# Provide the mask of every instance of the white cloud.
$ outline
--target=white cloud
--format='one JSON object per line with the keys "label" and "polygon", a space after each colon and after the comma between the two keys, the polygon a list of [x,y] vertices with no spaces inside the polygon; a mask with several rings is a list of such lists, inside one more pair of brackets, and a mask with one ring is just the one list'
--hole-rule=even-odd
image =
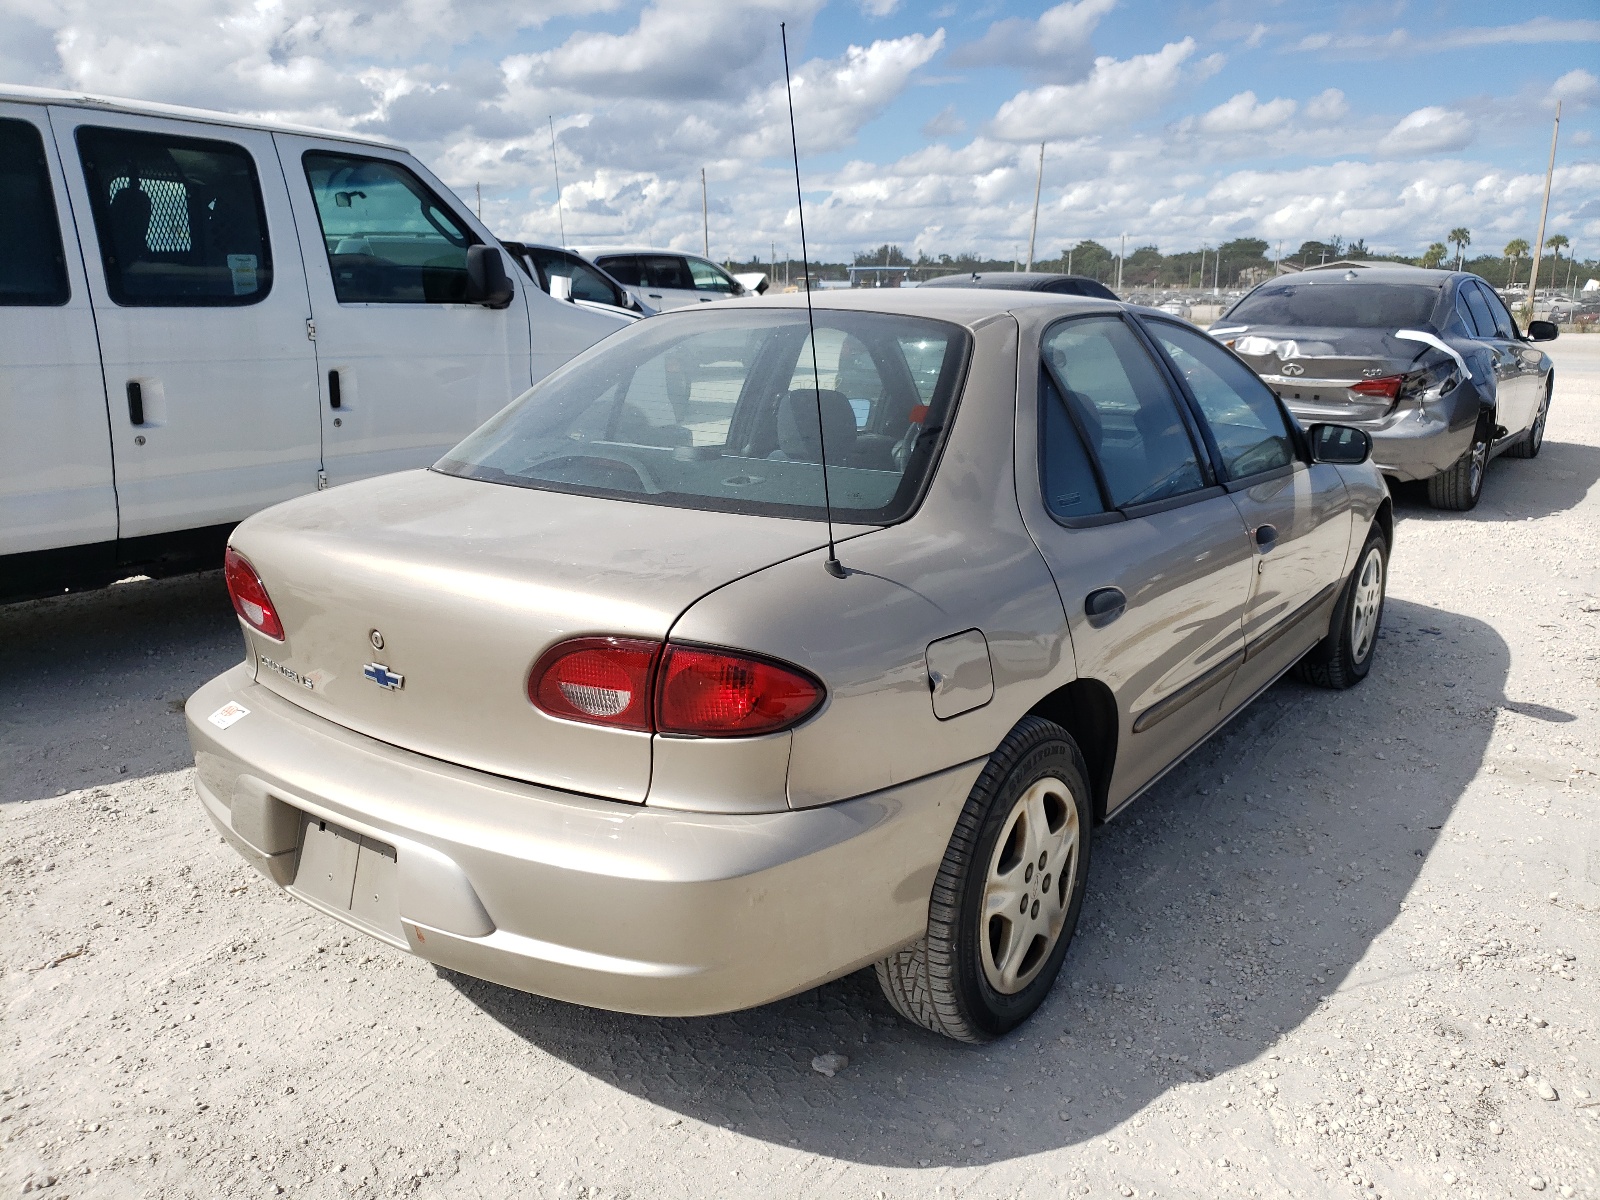
{"label": "white cloud", "polygon": [[1299,105],[1292,99],[1280,98],[1264,103],[1259,102],[1253,91],[1244,91],[1212,109],[1199,118],[1197,125],[1202,132],[1212,134],[1227,134],[1262,131],[1283,125],[1294,115]]}
{"label": "white cloud", "polygon": [[1416,110],[1400,120],[1378,143],[1377,154],[1387,158],[1405,158],[1457,151],[1468,145],[1475,137],[1475,129],[1469,118],[1461,112],[1437,106],[1430,106]]}
{"label": "white cloud", "polygon": [[1183,65],[1196,49],[1193,37],[1165,45],[1159,52],[1121,60],[1106,56],[1097,58],[1088,79],[1072,85],[1050,85],[1020,93],[1001,105],[992,123],[996,137],[1018,140],[1050,139],[1099,132],[1122,127],[1160,111],[1176,90],[1181,80]]}
{"label": "white cloud", "polygon": [[1309,120],[1319,123],[1329,123],[1337,121],[1345,117],[1350,109],[1343,91],[1337,88],[1328,88],[1307,102],[1304,109],[1305,115]]}
{"label": "white cloud", "polygon": [[1321,32],[1305,36],[1291,49],[1313,52],[1331,52],[1337,55],[1400,56],[1499,45],[1519,45],[1600,42],[1600,20],[1555,18],[1540,16],[1519,23],[1500,26],[1462,27],[1431,30],[1419,36],[1399,27],[1383,34],[1337,34]]}
{"label": "white cloud", "polygon": [[901,0],[858,0],[858,5],[863,13],[869,17],[881,19],[891,15],[900,8]]}
{"label": "white cloud", "polygon": [[1600,102],[1600,78],[1586,70],[1579,68],[1562,75],[1551,85],[1546,100],[1551,104],[1559,100],[1569,109],[1590,107]]}
{"label": "white cloud", "polygon": [[1038,19],[1010,18],[992,24],[979,40],[957,48],[950,56],[954,66],[1010,66],[1025,68],[1044,78],[1063,81],[1080,78],[1090,68],[1090,39],[1098,24],[1113,8],[1117,0],[1068,0],[1045,11]]}
{"label": "white cloud", "polygon": [[966,129],[966,122],[957,112],[954,104],[949,104],[922,125],[921,132],[927,138],[944,138],[962,134]]}
{"label": "white cloud", "polygon": [[1245,47],[1251,49],[1258,48],[1263,42],[1269,31],[1265,24],[1257,23],[1252,28],[1244,43]]}

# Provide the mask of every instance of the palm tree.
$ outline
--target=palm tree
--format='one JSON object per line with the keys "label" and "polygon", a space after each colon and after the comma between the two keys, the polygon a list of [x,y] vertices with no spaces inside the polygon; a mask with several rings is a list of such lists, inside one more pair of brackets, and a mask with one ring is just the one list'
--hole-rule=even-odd
{"label": "palm tree", "polygon": [[1520,259],[1528,254],[1530,248],[1526,239],[1516,238],[1506,244],[1503,254],[1510,262],[1507,285],[1508,289],[1513,285],[1516,266]]}
{"label": "palm tree", "polygon": [[1557,233],[1548,238],[1545,243],[1545,247],[1553,250],[1553,260],[1550,281],[1552,289],[1556,287],[1559,276],[1559,266],[1561,251],[1570,245],[1569,239],[1565,235]]}
{"label": "palm tree", "polygon": [[1457,227],[1449,233],[1447,240],[1457,247],[1457,270],[1461,269],[1464,259],[1464,249],[1471,244],[1471,235],[1469,230],[1464,227]]}
{"label": "palm tree", "polygon": [[1448,252],[1446,247],[1443,243],[1435,242],[1429,246],[1422,256],[1420,265],[1426,268],[1437,268],[1444,260]]}

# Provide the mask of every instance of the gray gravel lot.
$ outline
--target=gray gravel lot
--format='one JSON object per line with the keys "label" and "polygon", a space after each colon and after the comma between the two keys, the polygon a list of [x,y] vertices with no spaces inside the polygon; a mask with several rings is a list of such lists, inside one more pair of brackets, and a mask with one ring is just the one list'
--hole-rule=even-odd
{"label": "gray gravel lot", "polygon": [[[278,893],[224,848],[197,806],[180,712],[183,696],[240,657],[239,636],[218,575],[143,583],[0,610],[0,1195],[97,1196],[983,1197],[1600,1195],[1600,335],[1556,342],[1558,389],[1542,457],[1495,462],[1477,511],[1437,514],[1404,489],[1381,655],[1369,681],[1342,695],[1281,682],[1125,816],[1099,832],[1082,930],[1051,1000],[1020,1034],[982,1049],[960,1047],[897,1023],[866,973],[755,1011],[694,1021],[645,1019],[576,1008],[446,973],[352,932]],[[827,1051],[850,1060],[832,1079],[810,1067]]]}

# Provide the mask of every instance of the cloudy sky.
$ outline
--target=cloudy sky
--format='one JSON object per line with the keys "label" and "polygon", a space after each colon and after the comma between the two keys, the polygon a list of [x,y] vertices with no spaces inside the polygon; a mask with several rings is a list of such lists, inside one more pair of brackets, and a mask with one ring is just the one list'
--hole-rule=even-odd
{"label": "cloudy sky", "polygon": [[1306,238],[1362,237],[1375,249],[1415,252],[1459,224],[1472,229],[1475,250],[1534,236],[1555,100],[1565,101],[1551,224],[1593,257],[1600,235],[1600,11],[1592,0],[1514,5],[1482,3],[1071,0],[1052,6],[1015,0],[917,5],[905,0],[271,0],[0,0],[0,80],[245,112],[400,139],[467,198],[482,184],[485,220],[505,236],[558,240],[548,118],[554,117],[568,244],[648,243],[700,247],[700,169],[709,177],[714,257],[799,253],[777,26],[788,21],[811,250],[833,260],[889,240],[911,251],[1011,254],[1026,245],[1040,141],[1047,143],[1038,254],[1042,258],[1081,238],[1156,244],[1168,252],[1253,235],[1293,248]]}

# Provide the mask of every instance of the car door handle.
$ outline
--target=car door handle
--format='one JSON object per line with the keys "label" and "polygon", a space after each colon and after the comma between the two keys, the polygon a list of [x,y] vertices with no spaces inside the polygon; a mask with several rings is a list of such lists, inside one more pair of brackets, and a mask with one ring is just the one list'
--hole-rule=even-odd
{"label": "car door handle", "polygon": [[647,298],[660,300],[662,298],[661,294],[655,293],[649,293]]}
{"label": "car door handle", "polygon": [[328,373],[328,393],[330,408],[339,410],[342,406],[341,382],[339,369],[331,369]]}
{"label": "car door handle", "polygon": [[1259,552],[1263,554],[1270,552],[1275,546],[1278,536],[1278,530],[1271,524],[1262,524],[1254,530],[1254,542]]}
{"label": "car door handle", "polygon": [[143,425],[145,421],[145,417],[141,382],[134,380],[129,380],[126,386],[127,403],[130,423],[136,426]]}
{"label": "car door handle", "polygon": [[1101,628],[1108,625],[1122,615],[1126,606],[1126,595],[1117,587],[1105,587],[1090,592],[1086,597],[1084,603],[1085,614],[1090,625],[1095,628]]}

